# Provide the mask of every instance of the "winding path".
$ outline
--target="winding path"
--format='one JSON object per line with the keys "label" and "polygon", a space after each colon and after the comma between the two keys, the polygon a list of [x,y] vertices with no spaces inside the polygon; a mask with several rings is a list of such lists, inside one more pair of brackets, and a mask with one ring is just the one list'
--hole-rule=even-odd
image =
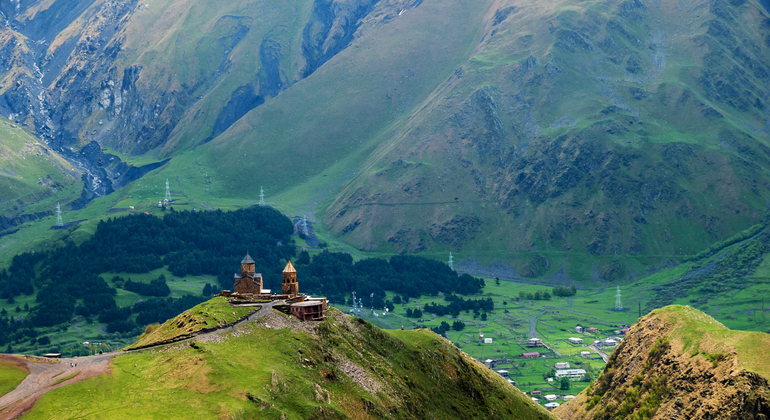
{"label": "winding path", "polygon": [[530,338],[536,337],[536,318],[537,318],[546,313],[546,311],[544,310],[537,315],[536,315],[529,318],[529,322],[530,326],[529,335]]}
{"label": "winding path", "polygon": [[[0,354],[0,359],[12,361],[26,367],[30,374],[12,391],[0,397],[0,420],[14,419],[19,417],[32,408],[42,395],[56,388],[101,375],[110,373],[110,360],[117,355],[138,350],[121,351],[91,356],[57,359],[48,360],[41,358],[35,358],[41,361],[25,359],[18,355]],[[275,301],[270,303],[260,304],[261,308],[243,320],[233,325],[205,333],[199,334],[172,342],[166,342],[143,348],[141,350],[153,348],[206,336],[216,335],[235,329],[270,313],[275,305],[284,301]],[[62,382],[57,382],[74,374],[77,375]]]}

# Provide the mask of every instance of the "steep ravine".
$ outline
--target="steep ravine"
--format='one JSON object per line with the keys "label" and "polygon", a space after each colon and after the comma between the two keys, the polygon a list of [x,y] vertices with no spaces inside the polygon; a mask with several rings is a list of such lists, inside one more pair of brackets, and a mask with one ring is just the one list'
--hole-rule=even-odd
{"label": "steep ravine", "polygon": [[770,343],[770,335],[756,332],[731,331],[706,314],[689,307],[670,306],[655,311],[639,320],[613,353],[600,377],[574,400],[557,408],[554,412],[560,419],[613,419],[618,418],[651,419],[770,419],[770,391],[769,372],[765,360]]}

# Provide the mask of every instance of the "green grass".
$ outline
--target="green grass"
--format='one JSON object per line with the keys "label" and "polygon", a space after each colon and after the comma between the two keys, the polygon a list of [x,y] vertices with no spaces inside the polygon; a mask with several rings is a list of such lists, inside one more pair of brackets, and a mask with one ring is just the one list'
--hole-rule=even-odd
{"label": "green grass", "polygon": [[740,366],[749,371],[756,373],[770,380],[770,367],[766,362],[767,350],[770,346],[770,334],[758,332],[731,330],[707,314],[690,307],[675,305],[656,310],[650,315],[660,317],[673,325],[673,331],[669,336],[677,338],[687,345],[694,352],[702,353],[705,358],[715,364],[722,360],[733,350],[737,353]]}
{"label": "green grass", "polygon": [[220,297],[215,297],[188,310],[174,318],[170,319],[151,332],[142,335],[135,344],[131,345],[128,349],[144,346],[191,334],[199,331],[218,327],[232,323],[244,316],[260,308],[253,307],[232,307],[227,299]]}
{"label": "green grass", "polygon": [[53,384],[54,386],[64,382],[77,376],[80,372],[76,372],[72,374],[58,380]]}
{"label": "green grass", "polygon": [[0,154],[3,158],[0,173],[0,216],[12,216],[22,210],[31,213],[55,209],[57,199],[66,203],[78,197],[82,185],[79,172],[70,164],[40,141],[4,117],[0,117]]}
{"label": "green grass", "polygon": [[11,361],[4,360],[0,360],[0,396],[4,395],[12,391],[26,378],[29,373],[30,372],[20,365]]}
{"label": "green grass", "polygon": [[[299,330],[252,327],[218,341],[199,342],[194,346],[171,347],[160,351],[141,351],[117,356],[111,363],[111,374],[59,388],[44,395],[25,418],[70,418],[74,415],[109,419],[149,418],[153,417],[203,419],[224,417],[305,419],[318,413],[320,407],[332,418],[361,415],[367,403],[369,414],[378,417],[398,418],[431,415],[435,418],[448,419],[468,410],[482,410],[516,418],[551,418],[548,414],[493,374],[488,373],[431,333],[423,331],[405,331],[383,332],[365,323],[344,320],[332,311],[329,318],[318,325],[317,338]],[[388,381],[388,388],[370,393],[354,383],[338,366],[345,359],[361,367],[375,382]],[[471,392],[485,388],[474,400],[461,398],[461,387]],[[325,356],[332,347],[334,356]]]}

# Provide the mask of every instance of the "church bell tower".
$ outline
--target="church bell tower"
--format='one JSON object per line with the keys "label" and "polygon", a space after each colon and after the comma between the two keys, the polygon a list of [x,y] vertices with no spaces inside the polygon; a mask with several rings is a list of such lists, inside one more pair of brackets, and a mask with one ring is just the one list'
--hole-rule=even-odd
{"label": "church bell tower", "polygon": [[281,294],[288,295],[293,298],[299,294],[298,289],[297,275],[296,270],[292,265],[291,261],[289,261],[283,271],[283,281],[281,287]]}

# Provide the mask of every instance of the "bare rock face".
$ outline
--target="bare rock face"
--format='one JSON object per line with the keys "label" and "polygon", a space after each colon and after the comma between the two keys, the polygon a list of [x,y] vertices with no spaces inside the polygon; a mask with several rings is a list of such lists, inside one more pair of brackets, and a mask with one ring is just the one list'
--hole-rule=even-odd
{"label": "bare rock face", "polygon": [[554,413],[561,419],[604,419],[627,418],[651,419],[770,419],[770,384],[767,377],[767,369],[760,366],[758,355],[767,350],[770,336],[766,334],[735,331],[730,331],[712,318],[692,308],[678,306],[663,308],[644,317],[632,328],[613,354],[603,372],[596,381],[573,401],[558,408]]}

